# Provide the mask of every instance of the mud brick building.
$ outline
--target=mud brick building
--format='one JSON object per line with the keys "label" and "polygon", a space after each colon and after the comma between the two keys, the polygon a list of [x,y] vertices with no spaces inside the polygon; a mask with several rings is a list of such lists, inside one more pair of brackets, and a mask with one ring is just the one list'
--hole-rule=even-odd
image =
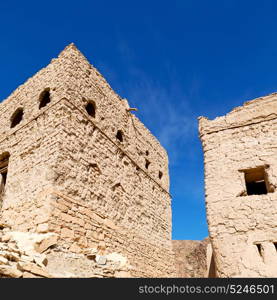
{"label": "mud brick building", "polygon": [[116,94],[102,76],[87,60],[74,45],[70,44],[58,57],[19,87],[0,104],[0,277],[211,277],[277,277],[277,93],[250,101],[226,115],[212,120],[203,117],[199,117],[199,133],[204,151],[206,206],[210,237],[201,241],[171,241],[171,200],[169,189],[168,157],[164,148],[134,114],[127,101]]}
{"label": "mud brick building", "polygon": [[204,153],[207,219],[213,252],[212,263],[215,263],[216,276],[221,277],[277,277],[277,193],[276,189],[277,185],[277,94],[272,94],[245,103],[243,106],[236,108],[226,115],[212,120],[203,117],[199,117],[199,131]]}
{"label": "mud brick building", "polygon": [[19,87],[6,99],[0,105],[0,125],[1,223],[13,232],[24,232],[34,237],[45,234],[56,235],[56,244],[48,249],[46,270],[56,276],[68,273],[88,277],[98,276],[109,277],[169,277],[175,275],[171,238],[171,200],[169,192],[168,159],[166,152],[157,140],[132,112],[126,100],[119,97],[95,68],[91,66],[87,60],[72,43],[58,57]]}

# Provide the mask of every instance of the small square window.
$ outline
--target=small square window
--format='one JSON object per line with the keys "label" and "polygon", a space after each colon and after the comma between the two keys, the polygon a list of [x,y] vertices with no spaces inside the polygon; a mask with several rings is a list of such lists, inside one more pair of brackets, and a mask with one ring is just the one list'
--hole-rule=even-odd
{"label": "small square window", "polygon": [[264,165],[263,167],[259,167],[251,169],[244,170],[244,175],[247,195],[257,195],[266,194],[270,192],[268,180]]}

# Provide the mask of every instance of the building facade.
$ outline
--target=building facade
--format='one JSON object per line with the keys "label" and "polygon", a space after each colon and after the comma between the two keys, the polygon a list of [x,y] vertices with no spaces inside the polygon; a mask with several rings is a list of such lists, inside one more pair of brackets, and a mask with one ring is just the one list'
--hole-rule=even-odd
{"label": "building facade", "polygon": [[226,115],[212,120],[203,117],[199,117],[199,132],[203,147],[205,168],[205,188],[207,217],[210,236],[213,252],[211,264],[215,263],[216,277],[277,277],[277,190],[277,94],[272,94],[245,103],[243,106],[236,108]]}
{"label": "building facade", "polygon": [[166,152],[157,140],[132,112],[126,100],[119,97],[95,68],[91,66],[87,60],[72,43],[45,68],[41,70],[17,89],[0,104],[0,154],[1,194],[0,203],[1,211],[0,222],[10,226],[12,231],[35,233],[52,233],[58,235],[57,246],[48,254],[49,268],[59,265],[61,269],[73,272],[71,255],[75,254],[84,260],[77,275],[93,277],[94,271],[82,255],[91,251],[98,257],[102,257],[102,266],[107,257],[118,257],[119,261],[124,262],[124,270],[110,275],[108,269],[106,276],[157,277],[170,277],[175,275],[171,239],[171,198],[169,192],[168,157]]}

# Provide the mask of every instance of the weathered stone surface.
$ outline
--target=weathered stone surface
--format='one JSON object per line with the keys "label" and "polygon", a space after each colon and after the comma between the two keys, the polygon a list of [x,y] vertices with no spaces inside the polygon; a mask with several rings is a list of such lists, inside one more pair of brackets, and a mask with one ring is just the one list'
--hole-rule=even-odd
{"label": "weathered stone surface", "polygon": [[[44,267],[47,265],[47,255],[36,252],[33,246],[39,241],[41,242],[48,239],[53,236],[53,234],[39,235],[31,233],[23,233],[22,235],[18,232],[9,232],[10,236],[14,238],[14,242],[0,242],[0,265],[4,267],[0,269],[0,277],[21,277],[23,271],[23,277],[51,277],[51,276]],[[31,276],[29,273],[35,274]]]}
{"label": "weathered stone surface", "polygon": [[33,256],[23,255],[25,254],[21,255],[21,260],[24,262],[33,262],[34,260]]}
{"label": "weathered stone surface", "polygon": [[53,234],[45,238],[39,242],[36,243],[34,247],[37,252],[41,253],[48,249],[50,247],[56,244],[58,239],[57,235]]}
{"label": "weathered stone surface", "polygon": [[0,265],[0,277],[6,277],[17,278],[21,277],[23,273],[19,270],[17,269],[13,266]]}
{"label": "weathered stone surface", "polygon": [[32,273],[28,272],[25,271],[25,273],[24,271],[22,277],[25,278],[44,278],[39,276],[38,276]]}
{"label": "weathered stone surface", "polygon": [[44,233],[48,232],[48,228],[49,230],[48,225],[47,223],[42,223],[44,224],[39,224],[37,227],[37,232],[40,233]]}
{"label": "weathered stone surface", "polygon": [[38,255],[34,255],[33,258],[34,261],[37,265],[42,266],[46,266],[48,262],[47,258],[45,254],[42,254]]}
{"label": "weathered stone surface", "polygon": [[115,273],[115,277],[120,278],[130,278],[131,277],[129,272],[123,271],[119,271]]}
{"label": "weathered stone surface", "polygon": [[21,262],[17,264],[17,268],[21,271],[26,271],[42,277],[47,277],[47,278],[51,277],[50,274],[41,267],[33,263],[21,263]]}
{"label": "weathered stone surface", "polygon": [[5,223],[0,220],[0,230],[7,229],[5,228],[10,228],[10,225],[7,223]]}
{"label": "weathered stone surface", "polygon": [[8,242],[9,241],[11,237],[9,233],[5,233],[7,234],[3,234],[1,238],[1,241],[4,242]]}
{"label": "weathered stone surface", "polygon": [[[51,254],[53,260],[57,252],[82,255],[86,248],[97,248],[97,255],[104,256],[115,253],[127,259],[125,267],[132,277],[166,277],[175,275],[174,262],[171,240],[171,200],[169,192],[168,159],[166,151],[158,141],[131,111],[127,100],[118,96],[101,75],[86,59],[74,45],[69,45],[56,59],[13,92],[9,97],[0,104],[0,163],[8,170],[4,196],[0,199],[1,215],[0,222],[10,224],[13,239],[17,242],[19,249],[24,251],[24,255],[30,256],[35,252]],[[95,274],[88,273],[90,277],[96,276],[109,277],[115,276],[117,269],[114,262],[107,259],[106,267],[95,268]],[[89,266],[97,263],[84,257],[84,262]],[[56,235],[45,238],[41,236],[51,233]],[[58,251],[52,251],[53,244]],[[68,273],[76,274],[76,269]]]}
{"label": "weathered stone surface", "polygon": [[8,263],[8,259],[4,256],[2,256],[1,252],[0,254],[0,264],[7,264]]}
{"label": "weathered stone surface", "polygon": [[207,246],[210,240],[206,239],[202,241],[190,240],[173,240],[173,248],[175,259],[175,265],[177,272],[177,277],[184,277],[188,278],[195,277],[207,277]]}
{"label": "weathered stone surface", "polygon": [[104,256],[98,256],[97,254],[96,258],[96,262],[100,265],[105,265],[107,261],[107,258]]}
{"label": "weathered stone surface", "polygon": [[[88,259],[85,255],[81,254],[75,254],[63,252],[53,252],[53,251],[46,255],[48,259],[48,264],[46,268],[49,273],[54,277],[63,278],[94,277],[117,277],[116,274],[120,274],[120,272],[125,272],[129,274],[129,277],[133,277],[130,274],[130,266],[127,261],[126,266],[120,267],[118,262],[113,261],[106,258],[106,264],[99,264],[93,259]],[[57,269],[57,264],[59,266]]]}
{"label": "weathered stone surface", "polygon": [[20,260],[20,258],[19,254],[15,253],[16,252],[7,251],[6,252],[2,252],[1,255],[2,255],[9,260],[12,261],[16,262]]}
{"label": "weathered stone surface", "polygon": [[199,119],[199,132],[204,152],[205,172],[205,184],[207,217],[213,253],[213,257],[216,270],[216,276],[221,277],[277,277],[276,243],[277,239],[277,221],[276,217],[277,205],[277,141],[276,137],[277,129],[277,93],[249,101],[242,106],[234,109],[225,116],[219,117],[213,120],[201,117]]}

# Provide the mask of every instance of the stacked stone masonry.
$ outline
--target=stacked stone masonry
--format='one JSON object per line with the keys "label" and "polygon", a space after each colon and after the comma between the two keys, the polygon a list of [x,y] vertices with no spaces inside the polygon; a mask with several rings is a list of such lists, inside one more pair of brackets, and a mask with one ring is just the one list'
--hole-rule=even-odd
{"label": "stacked stone masonry", "polygon": [[277,93],[251,101],[235,109],[225,116],[210,120],[203,117],[199,117],[199,130],[204,152],[205,170],[205,181],[207,217],[212,248],[218,277],[277,277],[277,158]]}
{"label": "stacked stone masonry", "polygon": [[169,192],[168,158],[166,152],[157,140],[132,112],[127,100],[119,97],[100,74],[72,43],[58,57],[13,92],[0,106],[0,277],[239,277],[276,277],[277,263],[277,190],[277,143],[277,93],[250,101],[235,109],[225,116],[211,120],[199,117],[199,131],[204,153],[206,205],[210,239],[202,241],[171,241],[171,198]]}
{"label": "stacked stone masonry", "polygon": [[103,256],[102,262],[109,257],[120,257],[120,261],[124,261],[124,268],[112,273],[100,274],[95,267],[95,275],[89,267],[88,260],[84,260],[82,269],[88,270],[77,274],[86,277],[100,276],[165,277],[175,276],[174,260],[171,241],[171,200],[169,192],[168,159],[166,151],[131,111],[127,100],[119,97],[95,68],[94,69],[72,43],[57,58],[22,85],[0,104],[0,162],[8,161],[7,174],[2,171],[2,192],[0,221],[14,231],[33,233],[46,232],[57,234],[58,238],[55,248],[49,250],[48,264],[52,269],[55,261],[64,261],[62,275],[73,266],[71,255],[84,255],[89,251],[94,255]]}

